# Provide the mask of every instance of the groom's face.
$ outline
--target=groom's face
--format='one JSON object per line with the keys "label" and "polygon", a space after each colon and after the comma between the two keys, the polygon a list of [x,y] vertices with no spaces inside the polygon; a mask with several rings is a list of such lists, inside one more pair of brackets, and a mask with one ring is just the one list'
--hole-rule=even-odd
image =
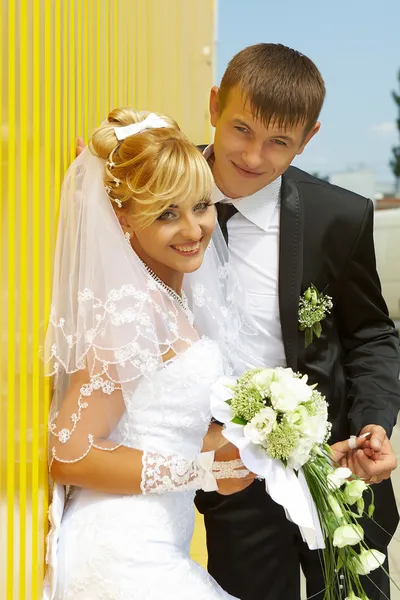
{"label": "groom's face", "polygon": [[303,124],[286,127],[278,126],[275,122],[265,126],[262,121],[254,117],[251,110],[250,102],[244,102],[240,88],[235,88],[230,91],[222,111],[219,102],[219,89],[214,87],[211,91],[210,104],[211,123],[215,127],[213,175],[217,185],[225,195],[231,198],[238,198],[251,195],[276,179],[288,168],[295,156],[302,153],[307,143],[319,129],[319,123],[315,124],[311,131],[306,132]]}

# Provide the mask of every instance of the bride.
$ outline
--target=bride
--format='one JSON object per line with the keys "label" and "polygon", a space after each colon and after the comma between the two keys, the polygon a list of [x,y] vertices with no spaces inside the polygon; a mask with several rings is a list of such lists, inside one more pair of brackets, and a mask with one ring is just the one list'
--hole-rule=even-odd
{"label": "bride", "polygon": [[63,184],[55,266],[52,310],[46,344],[46,362],[56,380],[50,420],[50,470],[54,485],[47,556],[48,567],[43,598],[51,600],[213,600],[230,598],[201,567],[189,559],[189,547],[193,530],[193,500],[196,489],[229,494],[249,486],[254,477],[240,462],[213,463],[212,444],[209,404],[210,386],[222,375],[230,372],[230,359],[234,359],[241,319],[232,306],[239,291],[227,277],[226,250],[218,231],[213,235],[217,215],[211,203],[212,177],[205,160],[170,118],[124,109],[115,109],[93,135],[89,147],[72,163]]}

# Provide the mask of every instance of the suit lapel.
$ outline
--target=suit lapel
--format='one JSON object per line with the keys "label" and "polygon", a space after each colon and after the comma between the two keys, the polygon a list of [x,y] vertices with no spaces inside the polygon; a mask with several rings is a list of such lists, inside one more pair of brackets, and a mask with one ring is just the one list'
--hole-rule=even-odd
{"label": "suit lapel", "polygon": [[297,184],[285,173],[282,179],[280,225],[279,258],[279,299],[280,317],[287,364],[292,370],[297,370],[298,352],[298,305],[301,289],[303,266],[303,212]]}

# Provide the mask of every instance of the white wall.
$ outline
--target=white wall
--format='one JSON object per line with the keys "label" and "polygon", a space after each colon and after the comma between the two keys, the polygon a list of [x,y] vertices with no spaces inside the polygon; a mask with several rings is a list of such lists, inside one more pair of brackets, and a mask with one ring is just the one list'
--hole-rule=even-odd
{"label": "white wall", "polygon": [[400,321],[400,208],[381,210],[375,211],[374,222],[374,237],[378,272],[381,279],[382,289],[384,297],[388,305],[390,315],[395,321]]}
{"label": "white wall", "polygon": [[375,195],[375,182],[373,169],[365,169],[356,170],[336,173],[330,176],[329,180],[333,184],[344,188],[369,198],[374,199]]}

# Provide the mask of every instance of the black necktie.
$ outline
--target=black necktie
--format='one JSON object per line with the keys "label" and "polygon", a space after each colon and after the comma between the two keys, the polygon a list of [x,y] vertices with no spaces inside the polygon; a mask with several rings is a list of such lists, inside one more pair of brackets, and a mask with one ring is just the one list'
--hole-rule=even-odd
{"label": "black necktie", "polygon": [[225,239],[226,243],[228,243],[228,239],[227,224],[228,220],[235,214],[238,212],[237,208],[232,204],[218,202],[216,205],[218,217],[218,221]]}

